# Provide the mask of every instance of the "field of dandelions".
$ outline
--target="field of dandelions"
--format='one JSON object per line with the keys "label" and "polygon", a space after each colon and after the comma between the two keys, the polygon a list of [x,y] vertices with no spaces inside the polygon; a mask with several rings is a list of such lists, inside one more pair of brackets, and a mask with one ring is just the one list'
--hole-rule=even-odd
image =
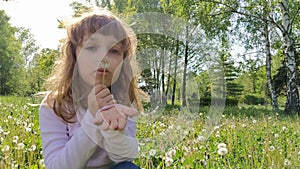
{"label": "field of dandelions", "polygon": [[[139,139],[139,157],[133,162],[146,169],[151,168],[181,168],[186,169],[193,168],[239,168],[243,169],[262,168],[272,168],[276,169],[289,168],[300,168],[300,120],[298,116],[284,116],[281,111],[275,112],[269,110],[262,106],[258,107],[241,107],[226,107],[220,116],[220,120],[210,135],[202,136],[205,131],[205,122],[209,116],[207,115],[208,109],[204,108],[197,112],[191,112],[192,116],[188,118],[180,118],[178,109],[174,109],[167,107],[164,112],[159,112],[160,109],[154,110],[158,115],[154,118],[146,113],[142,115],[138,122],[138,127],[137,136]],[[0,129],[0,168],[45,168],[42,152],[38,120],[38,107],[27,103],[39,103],[40,99],[32,98],[6,97],[0,97],[0,118],[1,122]]]}

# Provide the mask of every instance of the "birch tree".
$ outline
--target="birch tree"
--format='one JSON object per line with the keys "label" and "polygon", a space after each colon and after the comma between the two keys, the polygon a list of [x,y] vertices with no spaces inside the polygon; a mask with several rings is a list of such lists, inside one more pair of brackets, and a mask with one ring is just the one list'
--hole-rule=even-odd
{"label": "birch tree", "polygon": [[276,94],[273,83],[272,74],[271,75],[272,66],[271,68],[272,62],[272,56],[270,50],[271,50],[270,48],[269,31],[269,24],[268,17],[269,13],[265,5],[264,10],[264,14],[265,18],[263,21],[263,33],[265,42],[265,46],[266,64],[266,74],[269,91],[270,92],[271,102],[273,110],[277,110],[278,108],[278,103]]}
{"label": "birch tree", "polygon": [[293,31],[292,26],[292,21],[290,17],[290,11],[289,4],[287,0],[283,0],[279,3],[282,15],[282,26],[280,27],[282,32],[284,47],[284,53],[286,62],[287,74],[287,84],[286,82],[287,88],[285,110],[286,114],[296,113],[300,114],[300,109],[299,96],[298,87],[296,83],[297,75],[297,69],[295,56],[296,52],[294,46],[294,42],[292,32]]}

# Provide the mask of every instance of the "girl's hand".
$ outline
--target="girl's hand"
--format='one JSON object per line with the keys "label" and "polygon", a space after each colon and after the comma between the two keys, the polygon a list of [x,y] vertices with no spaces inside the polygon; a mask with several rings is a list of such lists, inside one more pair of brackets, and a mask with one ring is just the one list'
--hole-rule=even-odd
{"label": "girl's hand", "polygon": [[97,125],[101,125],[102,130],[106,130],[110,128],[114,130],[123,130],[125,127],[127,123],[127,119],[128,115],[130,117],[136,116],[138,113],[137,109],[123,105],[119,104],[115,104],[115,105],[107,109],[104,109],[96,113],[94,123]]}
{"label": "girl's hand", "polygon": [[105,85],[101,84],[96,84],[89,94],[88,97],[88,110],[95,116],[98,110],[102,108],[106,105],[110,105],[115,103],[116,102],[113,97],[109,90]]}

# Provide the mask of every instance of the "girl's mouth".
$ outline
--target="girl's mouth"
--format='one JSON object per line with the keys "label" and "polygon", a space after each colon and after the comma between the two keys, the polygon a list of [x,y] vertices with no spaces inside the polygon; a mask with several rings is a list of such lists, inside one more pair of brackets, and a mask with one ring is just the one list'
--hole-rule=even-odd
{"label": "girl's mouth", "polygon": [[110,71],[106,69],[100,68],[97,70],[97,73],[102,75],[106,75],[110,74]]}

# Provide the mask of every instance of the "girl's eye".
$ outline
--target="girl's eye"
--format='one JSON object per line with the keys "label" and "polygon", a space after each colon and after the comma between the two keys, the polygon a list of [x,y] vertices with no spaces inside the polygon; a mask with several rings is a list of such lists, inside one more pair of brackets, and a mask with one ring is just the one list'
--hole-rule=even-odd
{"label": "girl's eye", "polygon": [[120,54],[120,51],[116,49],[110,49],[110,51],[109,52],[113,54]]}
{"label": "girl's eye", "polygon": [[92,51],[96,51],[98,49],[94,46],[90,46],[85,48],[85,49]]}

